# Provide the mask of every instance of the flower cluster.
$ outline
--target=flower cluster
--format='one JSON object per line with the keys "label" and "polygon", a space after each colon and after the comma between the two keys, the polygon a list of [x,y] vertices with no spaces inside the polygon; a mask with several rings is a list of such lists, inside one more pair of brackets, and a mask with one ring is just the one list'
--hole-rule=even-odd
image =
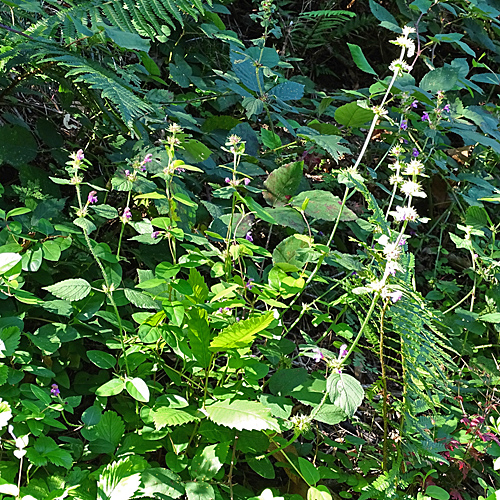
{"label": "flower cluster", "polygon": [[232,187],[236,187],[242,183],[246,186],[248,186],[249,185],[251,181],[249,178],[239,179],[232,179],[228,177],[225,178],[225,183]]}

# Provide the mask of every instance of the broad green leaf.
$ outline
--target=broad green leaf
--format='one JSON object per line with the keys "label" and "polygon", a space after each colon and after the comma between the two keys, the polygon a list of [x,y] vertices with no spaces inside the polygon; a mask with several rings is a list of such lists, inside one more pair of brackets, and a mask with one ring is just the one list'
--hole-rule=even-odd
{"label": "broad green leaf", "polygon": [[[304,85],[296,82],[291,81],[287,81],[277,85],[268,92],[268,95],[273,95],[279,99],[283,101],[294,100],[298,100],[302,98],[304,94]],[[281,140],[280,143],[281,146]]]}
{"label": "broad green leaf", "polygon": [[224,400],[206,406],[205,410],[208,416],[214,423],[239,430],[273,430],[279,433],[279,426],[276,420],[270,414],[269,410],[260,403],[253,401],[236,400],[234,401]]}
{"label": "broad green leaf", "polygon": [[172,408],[165,406],[160,406],[151,413],[156,429],[159,430],[166,426],[171,427],[185,424],[186,423],[200,420],[200,418],[190,411],[182,410],[178,408]]}
{"label": "broad green leaf", "polygon": [[358,380],[351,376],[343,373],[332,373],[327,380],[327,389],[331,402],[343,410],[348,417],[352,417],[361,403],[364,397],[364,391]]}
{"label": "broad green leaf", "polygon": [[424,14],[425,14],[432,5],[434,3],[430,0],[414,0],[409,6],[410,9],[418,10],[419,11]]}
{"label": "broad green leaf", "polygon": [[26,207],[19,207],[11,210],[6,214],[5,219],[9,219],[8,218],[17,216],[25,214],[31,212],[31,209],[30,209]]}
{"label": "broad green leaf", "polygon": [[192,479],[200,481],[206,481],[212,479],[222,467],[226,459],[228,452],[230,442],[220,443],[199,448],[192,461],[189,471]]}
{"label": "broad green leaf", "polygon": [[303,167],[303,161],[298,162],[294,162],[284,166],[280,167],[272,172],[264,182],[264,184],[267,190],[264,194],[266,200],[271,206],[278,202],[286,203],[291,196],[293,196],[296,192],[302,179]]}
{"label": "broad green leaf", "polygon": [[184,495],[185,489],[179,476],[170,470],[157,467],[144,470],[141,475],[141,486],[138,491],[139,497],[164,498],[169,498],[176,499]]}
{"label": "broad green leaf", "polygon": [[337,162],[346,154],[351,154],[351,150],[347,147],[339,143],[343,143],[347,144],[346,140],[340,136],[334,135],[323,135],[301,134],[299,132],[299,136],[304,137],[313,142],[320,147],[330,154],[333,159]]}
{"label": "broad green leaf", "polygon": [[209,483],[198,481],[200,482],[189,482],[185,483],[185,488],[186,492],[187,500],[215,500],[216,496],[213,487]]}
{"label": "broad green leaf", "polygon": [[381,5],[374,0],[369,0],[370,9],[375,18],[381,21],[382,26],[393,31],[400,33],[401,31],[398,22],[390,12]]}
{"label": "broad green leaf", "polygon": [[160,306],[156,303],[154,299],[147,295],[139,291],[133,289],[125,288],[124,291],[125,297],[135,306],[144,309],[148,309],[159,310]]}
{"label": "broad green leaf", "polygon": [[271,378],[269,384],[270,391],[274,394],[280,396],[289,396],[293,390],[305,382],[307,377],[307,371],[303,368],[286,368],[276,372]]}
{"label": "broad green leaf", "polygon": [[21,334],[20,330],[16,325],[11,327],[7,327],[0,330],[0,358],[12,356],[19,345]]}
{"label": "broad green leaf", "polygon": [[[273,224],[277,224],[291,228],[302,234],[306,227],[305,221],[300,213],[296,210],[292,208],[288,207],[277,207],[275,208],[267,208],[266,211],[269,215],[274,220]],[[270,221],[266,221],[270,223]]]}
{"label": "broad green leaf", "polygon": [[207,313],[204,309],[198,308],[193,308],[189,313],[189,318],[187,324],[187,334],[192,352],[198,362],[202,368],[208,368],[211,360],[211,354],[209,349],[210,343],[210,330],[207,318]]}
{"label": "broad green leaf", "polygon": [[197,163],[205,161],[211,155],[211,151],[209,148],[199,141],[194,139],[190,140],[182,144],[184,151],[185,158],[188,163]]}
{"label": "broad green leaf", "polygon": [[36,141],[29,129],[19,125],[4,125],[0,127],[0,136],[2,139],[0,142],[0,164],[9,164],[15,167],[19,167],[28,163],[35,159],[38,149]]}
{"label": "broad green leaf", "polygon": [[86,352],[86,353],[90,361],[100,368],[105,369],[109,369],[113,368],[116,364],[116,358],[109,353],[103,351],[97,350],[90,350]]}
{"label": "broad green leaf", "polygon": [[45,390],[40,387],[33,384],[30,384],[30,389],[37,399],[46,405],[50,405],[52,403],[52,399],[48,391]]}
{"label": "broad green leaf", "polygon": [[247,455],[246,459],[248,464],[252,470],[262,477],[266,479],[275,479],[275,470],[273,465],[269,458],[265,457],[261,457],[249,456]]}
{"label": "broad green leaf", "polygon": [[149,52],[150,46],[150,41],[142,38],[138,35],[134,33],[127,31],[123,31],[117,28],[105,25],[105,32],[108,37],[118,46],[125,49],[131,50],[135,50],[145,52]]}
{"label": "broad green leaf", "polygon": [[500,323],[500,312],[495,312],[497,313],[489,313],[478,317],[478,320],[481,321],[489,323]]}
{"label": "broad green leaf", "polygon": [[135,400],[147,403],[150,397],[150,392],[148,387],[145,381],[138,377],[134,377],[134,378],[126,380],[125,387],[127,391]]}
{"label": "broad green leaf", "polygon": [[361,107],[355,102],[350,102],[339,107],[335,112],[335,120],[340,124],[349,127],[359,127],[373,120],[374,115],[373,111]]}
{"label": "broad green leaf", "polygon": [[59,298],[71,302],[80,300],[86,297],[90,293],[91,287],[89,283],[85,280],[80,278],[68,279],[43,288]]}
{"label": "broad green leaf", "polygon": [[435,93],[440,90],[445,92],[453,89],[458,80],[459,75],[458,73],[458,69],[450,67],[441,67],[427,73],[421,80],[419,85],[421,89]]}
{"label": "broad green leaf", "polygon": [[97,215],[106,219],[113,219],[118,217],[118,212],[116,208],[112,206],[105,204],[101,204],[99,205],[94,205],[91,207],[92,209],[96,214]]}
{"label": "broad green leaf", "polygon": [[273,253],[273,264],[285,263],[295,267],[297,270],[302,268],[309,259],[307,252],[300,252],[298,250],[309,249],[311,245],[302,239],[296,237],[296,235],[293,235],[283,240],[278,244]]}
{"label": "broad green leaf", "polygon": [[121,393],[125,387],[125,383],[122,379],[114,378],[99,387],[96,391],[96,395],[106,397],[117,395]]}
{"label": "broad green leaf", "polygon": [[106,411],[98,422],[95,427],[98,437],[107,443],[109,443],[112,449],[115,450],[124,434],[125,426],[122,419],[113,411]]}
{"label": "broad green leaf", "polygon": [[[329,221],[336,221],[339,215],[341,206],[341,200],[328,191],[318,190],[314,190],[310,191],[304,191],[295,196],[291,202],[292,205],[299,210],[307,197],[309,199],[305,211],[306,215],[318,219]],[[344,207],[340,216],[340,221],[352,221],[358,218],[355,213],[345,206]]]}
{"label": "broad green leaf", "polygon": [[298,458],[299,469],[304,479],[305,479],[309,486],[315,485],[321,478],[320,474],[316,466],[315,466],[310,462],[306,459],[302,457]]}
{"label": "broad green leaf", "polygon": [[281,138],[275,133],[270,130],[266,129],[262,128],[264,129],[261,129],[261,138],[263,145],[269,149],[275,149],[279,147],[281,147],[282,143]]}
{"label": "broad green leaf", "polygon": [[42,243],[43,255],[43,259],[57,262],[61,255],[61,248],[59,244],[55,241],[51,240],[47,240]]}
{"label": "broad green leaf", "polygon": [[214,338],[210,344],[210,351],[224,351],[231,349],[249,346],[253,341],[254,337],[260,332],[270,325],[274,318],[274,313],[271,312],[237,322],[222,330],[216,338]]}
{"label": "broad green leaf", "polygon": [[5,252],[7,253],[0,253],[0,274],[4,274],[15,266],[22,258],[21,254],[15,253]]}
{"label": "broad green leaf", "polygon": [[320,485],[316,487],[311,487],[308,489],[307,496],[307,500],[332,500],[332,496],[329,490],[326,486],[322,485]]}
{"label": "broad green leaf", "polygon": [[67,469],[71,468],[72,464],[72,458],[70,453],[62,448],[51,438],[46,436],[42,436],[35,441],[34,446],[27,449],[26,455],[28,458],[34,465],[41,466],[47,465],[48,462],[58,466],[61,466]]}
{"label": "broad green leaf", "polygon": [[82,229],[86,234],[90,234],[97,229],[94,223],[88,219],[84,217],[79,217],[75,219],[74,218],[73,223],[74,225]]}
{"label": "broad green leaf", "polygon": [[447,500],[450,498],[450,494],[447,491],[440,487],[435,485],[429,485],[426,489],[425,494],[434,499],[439,500]]}
{"label": "broad green leaf", "polygon": [[361,48],[358,45],[347,43],[348,47],[350,51],[354,61],[357,67],[364,72],[377,76],[377,74],[371,66],[364,55]]}

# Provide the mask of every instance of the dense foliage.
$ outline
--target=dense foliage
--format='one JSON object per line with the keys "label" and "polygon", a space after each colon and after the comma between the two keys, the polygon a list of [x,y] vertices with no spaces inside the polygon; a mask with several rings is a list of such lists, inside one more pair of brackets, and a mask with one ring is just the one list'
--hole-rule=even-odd
{"label": "dense foliage", "polygon": [[499,499],[500,492],[499,336],[500,332],[500,247],[496,235],[500,227],[500,108],[495,101],[500,79],[499,0],[294,1],[108,0],[69,1],[1,0],[0,96],[0,499],[128,500],[133,498],[206,500],[245,499]]}

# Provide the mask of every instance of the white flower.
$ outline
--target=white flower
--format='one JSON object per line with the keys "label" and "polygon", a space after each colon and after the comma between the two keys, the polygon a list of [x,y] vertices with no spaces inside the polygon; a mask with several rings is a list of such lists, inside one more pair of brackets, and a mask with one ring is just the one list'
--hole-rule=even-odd
{"label": "white flower", "polygon": [[422,162],[416,159],[412,159],[410,163],[407,165],[404,173],[407,175],[419,175],[421,174],[423,170],[423,166]]}
{"label": "white flower", "polygon": [[398,244],[394,242],[395,243],[389,243],[385,246],[383,250],[384,254],[389,261],[397,261],[400,256],[401,252],[401,248]]}
{"label": "white flower", "polygon": [[401,145],[395,145],[391,150],[390,154],[396,157],[398,157],[402,155],[404,151]]}
{"label": "white flower", "polygon": [[405,207],[397,206],[395,212],[391,212],[396,221],[400,221],[399,222],[407,220],[411,221],[415,221],[419,217],[417,213],[413,207]]}
{"label": "white flower", "polygon": [[389,165],[389,167],[390,169],[398,172],[401,171],[403,164],[398,160],[397,160],[393,163],[395,164]]}
{"label": "white flower", "polygon": [[413,27],[411,27],[407,25],[402,28],[403,35],[406,37],[408,37],[409,34],[416,33],[416,29]]}
{"label": "white flower", "polygon": [[408,72],[411,70],[411,66],[406,63],[405,61],[400,60],[396,60],[391,63],[389,67],[390,71],[394,72],[399,74],[403,72]]}
{"label": "white flower", "polygon": [[394,174],[390,176],[389,181],[391,185],[397,184],[401,184],[404,180],[399,174]]}
{"label": "white flower", "polygon": [[384,108],[380,106],[374,106],[373,105],[372,110],[376,115],[383,117],[388,115],[388,111]]}
{"label": "white flower", "polygon": [[403,293],[402,292],[398,290],[391,292],[384,290],[382,295],[384,299],[385,298],[390,298],[393,303],[395,303],[401,299],[403,295]]}
{"label": "white flower", "polygon": [[421,190],[421,187],[419,183],[412,181],[406,181],[402,184],[401,189],[401,191],[407,196],[426,198],[426,194]]}

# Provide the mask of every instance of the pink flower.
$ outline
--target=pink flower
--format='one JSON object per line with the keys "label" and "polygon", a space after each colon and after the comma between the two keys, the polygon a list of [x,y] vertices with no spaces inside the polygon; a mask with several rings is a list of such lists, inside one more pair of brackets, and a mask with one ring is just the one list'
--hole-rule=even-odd
{"label": "pink flower", "polygon": [[123,218],[130,220],[132,218],[132,214],[129,207],[126,207],[123,212]]}
{"label": "pink flower", "polygon": [[97,195],[97,191],[94,190],[89,193],[88,198],[87,200],[89,204],[97,203],[98,201]]}
{"label": "pink flower", "polygon": [[325,358],[322,352],[319,348],[314,348],[316,349],[313,349],[314,356],[313,358],[316,363],[318,363]]}
{"label": "pink flower", "polygon": [[251,180],[249,178],[245,178],[243,182],[245,186],[248,186],[250,184]]}
{"label": "pink flower", "polygon": [[79,149],[76,154],[75,157],[76,160],[81,161],[84,159],[84,154],[82,149]]}
{"label": "pink flower", "polygon": [[340,347],[339,352],[339,356],[341,359],[347,356],[348,352],[347,346],[346,344],[342,344]]}

